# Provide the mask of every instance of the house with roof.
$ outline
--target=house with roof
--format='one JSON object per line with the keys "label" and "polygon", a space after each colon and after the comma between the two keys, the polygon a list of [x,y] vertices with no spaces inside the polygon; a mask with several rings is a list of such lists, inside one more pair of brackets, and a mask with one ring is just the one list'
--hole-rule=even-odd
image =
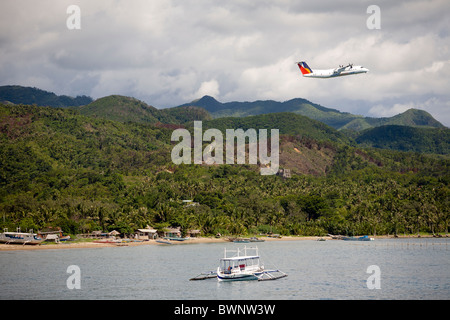
{"label": "house with roof", "polygon": [[200,237],[201,233],[201,231],[197,229],[191,229],[186,232],[186,236],[191,238]]}
{"label": "house with roof", "polygon": [[135,232],[135,239],[140,240],[152,240],[157,238],[158,237],[157,230],[147,225],[145,228],[141,229],[137,229]]}
{"label": "house with roof", "polygon": [[179,227],[173,228],[175,227],[168,227],[163,230],[163,237],[168,238],[180,238],[181,236],[181,228]]}

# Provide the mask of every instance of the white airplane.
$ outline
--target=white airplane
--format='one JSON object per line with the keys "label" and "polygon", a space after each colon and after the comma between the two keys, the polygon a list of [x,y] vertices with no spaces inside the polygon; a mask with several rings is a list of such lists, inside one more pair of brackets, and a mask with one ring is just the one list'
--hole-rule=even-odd
{"label": "white airplane", "polygon": [[308,66],[306,62],[302,61],[297,63],[304,77],[319,78],[330,78],[349,75],[364,73],[366,73],[370,70],[361,66],[353,66],[353,64],[349,64],[346,66],[341,66],[341,65],[337,68],[333,69],[321,70],[313,70]]}

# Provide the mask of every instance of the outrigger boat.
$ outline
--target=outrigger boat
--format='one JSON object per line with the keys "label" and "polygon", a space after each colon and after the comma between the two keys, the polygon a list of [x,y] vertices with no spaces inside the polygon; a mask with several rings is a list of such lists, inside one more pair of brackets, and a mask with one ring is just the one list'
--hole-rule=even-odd
{"label": "outrigger boat", "polygon": [[[225,249],[224,257],[220,259],[220,263],[216,272],[203,273],[189,280],[203,280],[217,277],[218,281],[241,281],[256,280],[260,281],[269,280],[276,280],[287,276],[288,275],[278,269],[274,270],[266,270],[260,262],[260,258],[258,254],[258,247],[244,247],[242,250],[238,248],[237,250],[229,250]],[[227,253],[235,253],[231,256],[228,256]],[[249,254],[248,251],[253,251],[253,254]]]}
{"label": "outrigger boat", "polygon": [[11,244],[19,244],[26,245],[24,244],[36,245],[40,244],[46,239],[44,239],[40,237],[35,233],[34,234],[32,230],[29,231],[31,232],[20,232],[20,227],[19,229],[18,227],[17,232],[8,232],[7,229],[4,229],[4,232],[0,234],[0,243]]}
{"label": "outrigger boat", "polygon": [[168,241],[164,240],[156,240],[156,242],[161,244],[172,245],[172,243]]}
{"label": "outrigger boat", "polygon": [[343,237],[342,240],[349,241],[374,241],[374,238],[370,237],[369,238],[366,234],[365,236],[357,237]]}
{"label": "outrigger boat", "polygon": [[191,239],[188,237],[164,237],[163,239],[167,240],[176,241],[183,241]]}

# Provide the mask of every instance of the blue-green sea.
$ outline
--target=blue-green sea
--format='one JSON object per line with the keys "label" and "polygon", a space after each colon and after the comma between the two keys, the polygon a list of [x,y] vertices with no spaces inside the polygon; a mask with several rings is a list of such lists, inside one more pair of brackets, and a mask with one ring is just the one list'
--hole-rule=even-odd
{"label": "blue-green sea", "polygon": [[[382,300],[403,299],[414,300],[445,300],[450,298],[450,238],[421,239],[417,238],[402,239],[378,239],[369,242],[331,240],[323,241],[304,240],[300,241],[270,241],[252,244],[218,243],[203,244],[155,245],[82,249],[17,250],[0,252],[0,299],[107,299],[118,300],[135,299],[158,300],[162,299],[189,300],[289,300],[333,299]],[[218,282],[215,278],[198,282],[188,280],[202,272],[215,271],[225,248],[230,249],[257,244],[261,258],[266,268],[279,269],[287,273],[288,277],[273,281]],[[78,271],[68,270],[69,266],[76,266]],[[376,266],[378,273],[373,272],[370,266]],[[73,285],[77,276],[78,288]],[[375,276],[378,282],[373,282]]]}

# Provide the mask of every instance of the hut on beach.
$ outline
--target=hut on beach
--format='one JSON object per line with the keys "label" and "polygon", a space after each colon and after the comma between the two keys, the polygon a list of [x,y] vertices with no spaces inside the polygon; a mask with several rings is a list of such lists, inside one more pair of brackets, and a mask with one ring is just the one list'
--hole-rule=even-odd
{"label": "hut on beach", "polygon": [[200,237],[201,233],[201,231],[196,229],[194,230],[189,230],[186,232],[186,236],[189,237],[193,238]]}
{"label": "hut on beach", "polygon": [[90,232],[92,233],[78,234],[77,233],[77,237],[82,238],[104,239],[110,238],[114,238],[120,235],[120,232],[114,230],[110,232],[94,231]]}
{"label": "hut on beach", "polygon": [[140,240],[152,240],[157,238],[158,237],[157,230],[147,225],[146,228],[142,229],[137,229],[135,232],[135,239]]}
{"label": "hut on beach", "polygon": [[37,232],[38,236],[44,239],[53,238],[51,239],[62,237],[63,235],[62,229],[59,227],[47,227],[42,229]]}
{"label": "hut on beach", "polygon": [[163,237],[168,238],[180,238],[181,236],[181,228],[179,227],[176,228],[172,227],[168,227],[163,230]]}

